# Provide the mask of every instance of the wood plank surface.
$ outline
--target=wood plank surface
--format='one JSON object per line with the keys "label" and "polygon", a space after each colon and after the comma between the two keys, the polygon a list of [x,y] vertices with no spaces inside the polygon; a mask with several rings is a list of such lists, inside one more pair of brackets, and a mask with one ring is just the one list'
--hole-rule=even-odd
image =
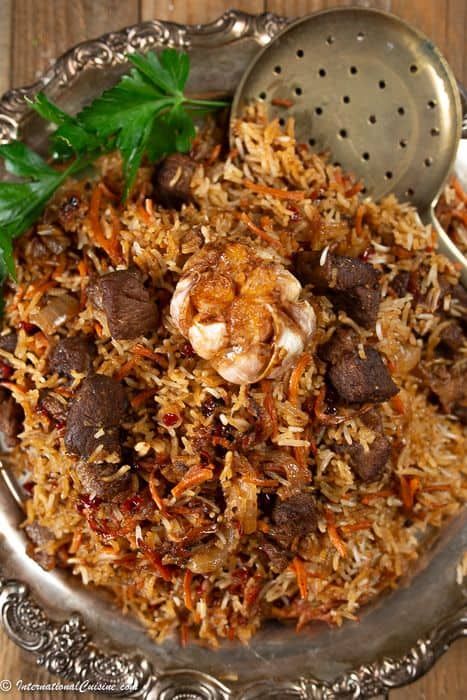
{"label": "wood plank surface", "polygon": [[[0,93],[12,86],[19,86],[32,82],[50,63],[55,57],[77,42],[143,20],[156,18],[186,23],[201,23],[211,21],[232,6],[251,12],[270,11],[291,16],[298,16],[327,7],[355,4],[391,11],[412,23],[434,39],[450,62],[459,80],[467,85],[467,0],[377,0],[371,1],[331,0],[219,0],[0,0]],[[390,700],[464,700],[467,696],[467,639],[455,643],[427,676],[407,688],[395,690],[390,693]],[[13,685],[12,690],[4,695],[9,698],[35,700],[93,698],[90,694],[34,692],[20,692],[16,687],[17,681],[43,684],[54,680],[49,674],[36,667],[32,657],[22,652],[0,630],[0,679],[10,679]]]}

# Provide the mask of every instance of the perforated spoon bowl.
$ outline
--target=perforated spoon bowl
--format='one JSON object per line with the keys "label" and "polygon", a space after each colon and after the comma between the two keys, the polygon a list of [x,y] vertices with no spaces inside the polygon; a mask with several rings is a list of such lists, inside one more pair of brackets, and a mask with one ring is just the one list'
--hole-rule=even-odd
{"label": "perforated spoon bowl", "polygon": [[432,223],[438,234],[441,251],[463,265],[463,281],[467,284],[467,261],[441,227],[434,214],[434,208],[453,165],[462,129],[462,114],[457,83],[448,64],[434,44],[424,35],[398,18],[384,12],[362,8],[341,8],[317,13],[294,22],[257,55],[245,73],[234,97],[231,124],[241,113],[245,105],[254,100],[263,101],[269,118],[278,118],[281,124],[290,116],[295,118],[297,139],[319,152],[329,150],[333,161],[365,180],[365,193],[377,200],[392,191],[402,201],[408,201],[416,206],[424,223]]}

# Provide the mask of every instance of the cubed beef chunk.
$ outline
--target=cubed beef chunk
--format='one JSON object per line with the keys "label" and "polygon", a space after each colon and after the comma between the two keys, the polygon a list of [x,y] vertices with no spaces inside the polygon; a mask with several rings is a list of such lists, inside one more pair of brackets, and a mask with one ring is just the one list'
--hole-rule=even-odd
{"label": "cubed beef chunk", "polygon": [[428,377],[428,384],[431,390],[437,397],[443,409],[447,413],[453,413],[463,420],[467,406],[467,363],[463,362],[455,365],[449,368],[444,365],[435,365],[430,371]]}
{"label": "cubed beef chunk", "polygon": [[8,333],[0,335],[0,349],[13,354],[15,353],[17,342],[17,332],[8,332]]}
{"label": "cubed beef chunk", "polygon": [[152,333],[156,329],[158,313],[156,305],[149,292],[145,287],[139,271],[131,269],[112,272],[104,275],[93,282],[88,289],[89,297],[94,305],[105,313],[111,335],[117,339],[131,339]]}
{"label": "cubed beef chunk", "polygon": [[359,352],[349,353],[342,356],[340,360],[329,368],[329,378],[331,382],[341,399],[348,403],[358,403],[369,402],[374,403],[383,402],[397,394],[399,390],[392,378],[378,351],[365,345],[365,358],[360,357]]}
{"label": "cubed beef chunk", "polygon": [[66,422],[68,410],[68,405],[66,399],[59,395],[48,389],[41,389],[39,392],[39,397],[37,409],[44,414],[57,425],[64,425]]}
{"label": "cubed beef chunk", "polygon": [[361,341],[360,337],[354,329],[348,326],[340,325],[336,329],[330,339],[325,343],[319,347],[318,352],[319,357],[323,360],[334,364],[340,360],[343,355],[354,352]]}
{"label": "cubed beef chunk", "polygon": [[384,435],[376,434],[372,443],[365,450],[364,446],[358,443],[354,443],[346,449],[349,455],[351,466],[363,481],[368,482],[376,480],[382,476],[383,472],[391,453],[391,445],[388,439]]}
{"label": "cubed beef chunk", "polygon": [[264,537],[260,542],[258,547],[260,551],[265,554],[268,565],[273,572],[279,573],[285,570],[290,563],[290,558],[285,550],[269,538]]}
{"label": "cubed beef chunk", "polygon": [[4,447],[11,450],[17,443],[17,436],[21,431],[24,418],[24,413],[22,408],[8,391],[0,388],[0,443],[3,442]]}
{"label": "cubed beef chunk", "polygon": [[402,298],[406,296],[409,290],[410,276],[410,271],[402,271],[397,274],[389,284],[397,296],[397,297]]}
{"label": "cubed beef chunk", "polygon": [[166,157],[158,166],[155,172],[154,179],[154,199],[159,203],[168,208],[179,209],[183,204],[191,202],[191,181],[197,165],[193,159],[186,155],[176,153]]}
{"label": "cubed beef chunk", "polygon": [[36,521],[33,522],[25,527],[25,532],[30,542],[27,548],[28,555],[38,563],[44,570],[49,571],[56,567],[56,557],[40,549],[43,547],[55,539],[55,538],[51,530],[41,525]]}
{"label": "cubed beef chunk", "polygon": [[440,342],[441,346],[453,352],[455,352],[461,348],[466,339],[461,325],[456,321],[452,321],[440,332]]}
{"label": "cubed beef chunk", "polygon": [[121,454],[120,437],[120,425],[125,416],[127,408],[127,400],[125,391],[122,385],[111,378],[100,374],[95,374],[84,380],[76,396],[71,403],[68,415],[65,439],[66,448],[72,454],[78,455],[85,459],[89,458],[98,447],[102,446],[98,457],[104,459],[106,454]]}
{"label": "cubed beef chunk", "polygon": [[307,492],[302,492],[296,494],[285,500],[276,502],[272,510],[271,517],[273,526],[270,531],[271,536],[283,547],[289,548],[295,538],[300,538],[305,536],[315,529],[317,525],[317,512],[315,500],[312,494]]}
{"label": "cubed beef chunk", "polygon": [[317,293],[328,295],[338,309],[343,310],[354,320],[365,328],[373,328],[377,318],[381,294],[379,282],[379,275],[372,265],[359,259],[314,251],[301,251],[295,257],[295,273],[302,284],[311,284]]}
{"label": "cubed beef chunk", "polygon": [[81,333],[76,336],[60,340],[53,349],[49,358],[49,364],[51,372],[56,372],[61,375],[71,376],[73,372],[82,373],[87,373],[91,369],[92,361],[96,354],[96,348],[93,339]]}
{"label": "cubed beef chunk", "polygon": [[118,501],[125,499],[128,495],[131,484],[131,475],[129,471],[115,478],[114,478],[121,466],[101,463],[91,463],[81,460],[76,465],[76,471],[82,488],[82,492],[92,497],[96,496],[103,499]]}
{"label": "cubed beef chunk", "polygon": [[329,253],[324,256],[323,264],[319,264],[323,258],[322,252],[311,251],[301,251],[295,257],[295,273],[302,284],[311,284],[318,293],[325,293],[331,289],[338,291],[345,291],[354,287],[374,284],[378,282],[379,275],[372,265],[357,258],[336,255]]}

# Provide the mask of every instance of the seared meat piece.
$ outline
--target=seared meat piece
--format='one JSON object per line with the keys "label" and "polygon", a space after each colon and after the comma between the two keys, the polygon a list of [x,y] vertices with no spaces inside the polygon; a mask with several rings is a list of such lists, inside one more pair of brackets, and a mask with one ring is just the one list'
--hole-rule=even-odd
{"label": "seared meat piece", "polygon": [[324,264],[320,264],[322,252],[310,251],[298,252],[295,258],[295,273],[302,284],[312,284],[317,293],[326,293],[332,289],[338,291],[345,291],[358,286],[372,285],[378,282],[378,274],[371,264],[364,262],[357,258],[336,255],[329,253],[325,256]]}
{"label": "seared meat piece", "polygon": [[0,335],[0,349],[13,354],[15,352],[17,343],[17,332],[9,332],[6,334]]}
{"label": "seared meat piece", "polygon": [[305,492],[300,492],[286,500],[277,502],[272,509],[271,518],[273,525],[270,531],[270,535],[284,548],[289,548],[294,539],[298,537],[304,537],[317,527],[317,513],[315,500],[312,494]]}
{"label": "seared meat piece", "polygon": [[25,527],[25,532],[30,542],[27,548],[28,555],[38,563],[44,570],[49,571],[56,567],[56,561],[55,557],[39,549],[55,539],[53,533],[47,528],[35,521]]}
{"label": "seared meat piece", "polygon": [[463,345],[466,339],[461,325],[457,321],[452,321],[449,325],[444,328],[440,335],[440,343],[448,349],[455,352]]}
{"label": "seared meat piece", "polygon": [[323,252],[305,251],[298,253],[295,257],[295,273],[302,284],[312,284],[315,291],[319,294],[328,294],[338,309],[344,310],[350,317],[365,328],[372,328],[376,321],[380,300],[379,275],[372,265],[355,258],[336,255],[328,253],[323,260]]}
{"label": "seared meat piece", "polygon": [[76,465],[76,470],[83,492],[91,496],[95,496],[109,500],[119,501],[127,497],[131,482],[131,472],[126,472],[117,478],[111,479],[122,466],[99,463],[90,463],[80,460]]}
{"label": "seared meat piece", "polygon": [[377,319],[381,295],[379,283],[366,286],[357,286],[352,288],[345,292],[338,292],[333,295],[333,304],[340,310],[345,311],[347,315],[364,328],[370,329],[374,327]]}
{"label": "seared meat piece", "polygon": [[78,230],[80,225],[88,210],[88,204],[84,199],[79,192],[68,192],[64,198],[60,202],[58,206],[58,220],[64,230],[74,232]]}
{"label": "seared meat piece", "polygon": [[144,286],[139,270],[130,270],[121,270],[109,273],[99,278],[88,287],[88,295],[94,305],[105,312],[112,337],[119,339],[130,339],[149,334],[155,330],[157,322],[157,308],[148,291]]}
{"label": "seared meat piece", "polygon": [[55,424],[64,425],[67,418],[68,408],[66,400],[48,389],[43,389],[39,391],[38,410],[47,415]]}
{"label": "seared meat piece", "polygon": [[443,365],[438,365],[433,368],[428,379],[428,384],[433,393],[436,395],[443,409],[447,413],[451,413],[458,414],[461,419],[465,416],[465,412],[467,408],[467,364],[461,365],[459,364],[449,369]]}
{"label": "seared meat piece", "polygon": [[372,347],[365,346],[366,359],[361,358],[358,352],[346,353],[336,364],[332,365],[329,371],[330,381],[341,398],[347,403],[384,402],[400,391],[393,381],[389,372],[382,360],[380,353]]}
{"label": "seared meat piece", "polygon": [[96,374],[85,379],[70,407],[67,420],[67,427],[65,437],[65,446],[71,454],[76,454],[86,459],[95,451],[98,446],[103,446],[99,456],[116,453],[120,456],[121,448],[119,438],[119,426],[125,416],[127,408],[127,399],[123,386],[111,378],[100,374]]}
{"label": "seared meat piece", "polygon": [[288,566],[290,562],[290,559],[285,550],[269,539],[264,537],[259,544],[259,550],[265,554],[267,558],[269,566],[273,572],[279,573],[285,570]]}
{"label": "seared meat piece", "polygon": [[180,209],[182,204],[191,202],[191,190],[190,186],[192,177],[196,168],[196,162],[186,155],[175,153],[166,157],[159,165],[156,170],[153,181],[154,185],[154,199],[167,208]]}
{"label": "seared meat piece", "polygon": [[353,353],[357,348],[360,338],[354,329],[347,326],[341,325],[336,328],[334,333],[329,340],[318,348],[318,355],[323,360],[334,364],[339,361],[344,354],[349,353]]}
{"label": "seared meat piece", "polygon": [[360,420],[364,423],[364,425],[375,432],[383,434],[383,423],[380,411],[378,409],[372,408],[371,410],[367,411],[360,416]]}
{"label": "seared meat piece", "polygon": [[92,361],[96,354],[96,350],[94,342],[90,337],[81,333],[76,336],[60,340],[52,351],[49,360],[50,370],[61,375],[71,376],[72,372],[85,373],[89,372],[91,367]]}
{"label": "seared meat piece", "polygon": [[410,276],[410,271],[400,271],[389,284],[399,298],[405,297],[409,290]]}
{"label": "seared meat piece", "polygon": [[17,435],[22,431],[22,424],[24,417],[24,413],[22,408],[6,390],[0,388],[0,442],[3,442],[5,448],[10,449],[16,445],[17,441]]}
{"label": "seared meat piece", "polygon": [[348,447],[346,450],[350,458],[350,464],[363,481],[368,482],[378,479],[382,474],[385,466],[391,454],[391,445],[388,439],[384,435],[377,434],[373,442],[369,445],[367,451],[360,443],[355,443]]}

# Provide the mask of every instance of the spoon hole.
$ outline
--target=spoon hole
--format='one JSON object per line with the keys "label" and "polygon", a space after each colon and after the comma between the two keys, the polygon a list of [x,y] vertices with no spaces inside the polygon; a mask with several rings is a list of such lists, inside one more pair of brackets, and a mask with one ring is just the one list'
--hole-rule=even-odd
{"label": "spoon hole", "polygon": [[339,168],[341,167],[341,163],[337,161],[333,163],[334,167],[339,167]]}
{"label": "spoon hole", "polygon": [[297,59],[298,58],[303,58],[304,54],[304,53],[303,49],[298,49],[296,52]]}
{"label": "spoon hole", "polygon": [[351,66],[350,68],[350,72],[352,75],[356,75],[358,72],[358,70],[356,66]]}
{"label": "spoon hole", "polygon": [[406,148],[408,143],[406,139],[401,139],[399,143],[399,146],[402,148]]}
{"label": "spoon hole", "polygon": [[311,147],[315,146],[316,142],[317,141],[313,138],[310,138],[308,142]]}
{"label": "spoon hole", "polygon": [[274,68],[274,73],[277,75],[281,74],[282,70],[282,67],[280,65],[276,65]]}
{"label": "spoon hole", "polygon": [[439,129],[436,127],[435,127],[430,130],[430,133],[433,138],[434,137],[439,135]]}
{"label": "spoon hole", "polygon": [[366,186],[365,188],[364,186],[361,191],[362,194],[366,194],[367,190]]}
{"label": "spoon hole", "polygon": [[318,72],[320,77],[325,77],[326,75],[326,70],[324,68],[320,68]]}
{"label": "spoon hole", "polygon": [[428,108],[433,109],[435,108],[437,104],[436,100],[432,100],[434,99],[430,100],[429,100],[427,104]]}
{"label": "spoon hole", "polygon": [[370,154],[368,152],[364,152],[362,155],[362,159],[365,161],[368,161],[370,158]]}
{"label": "spoon hole", "polygon": [[317,107],[315,108],[315,112],[318,116],[322,115],[323,111],[321,107]]}
{"label": "spoon hole", "polygon": [[335,40],[334,37],[335,36],[329,35],[326,40],[326,44],[331,45],[333,44]]}
{"label": "spoon hole", "polygon": [[419,70],[418,69],[417,65],[413,64],[411,65],[410,66],[410,72],[414,74],[415,73]]}
{"label": "spoon hole", "polygon": [[390,171],[386,171],[385,176],[385,178],[389,180],[392,179],[393,175],[394,174]]}
{"label": "spoon hole", "polygon": [[350,102],[350,97],[348,95],[344,95],[342,99],[345,104],[349,104]]}
{"label": "spoon hole", "polygon": [[399,115],[404,115],[405,113],[405,108],[401,106],[397,109]]}
{"label": "spoon hole", "polygon": [[359,32],[357,35],[357,41],[363,41],[365,37],[365,34],[363,32]]}
{"label": "spoon hole", "polygon": [[375,124],[376,122],[376,116],[374,115],[370,115],[368,120],[370,124]]}
{"label": "spoon hole", "polygon": [[295,94],[298,96],[302,95],[302,88],[300,87],[296,87],[295,90]]}
{"label": "spoon hole", "polygon": [[265,100],[266,98],[266,91],[265,93],[264,91],[259,94],[259,99],[261,100]]}
{"label": "spoon hole", "polygon": [[348,134],[348,133],[346,129],[341,129],[339,132],[339,136],[342,138],[347,138]]}
{"label": "spoon hole", "polygon": [[409,196],[413,196],[414,194],[414,189],[410,187],[409,187],[406,192],[406,195]]}
{"label": "spoon hole", "polygon": [[432,165],[433,161],[432,157],[428,157],[424,159],[424,164],[426,167],[430,167]]}
{"label": "spoon hole", "polygon": [[386,82],[384,80],[380,80],[378,84],[380,89],[385,89],[386,85]]}

